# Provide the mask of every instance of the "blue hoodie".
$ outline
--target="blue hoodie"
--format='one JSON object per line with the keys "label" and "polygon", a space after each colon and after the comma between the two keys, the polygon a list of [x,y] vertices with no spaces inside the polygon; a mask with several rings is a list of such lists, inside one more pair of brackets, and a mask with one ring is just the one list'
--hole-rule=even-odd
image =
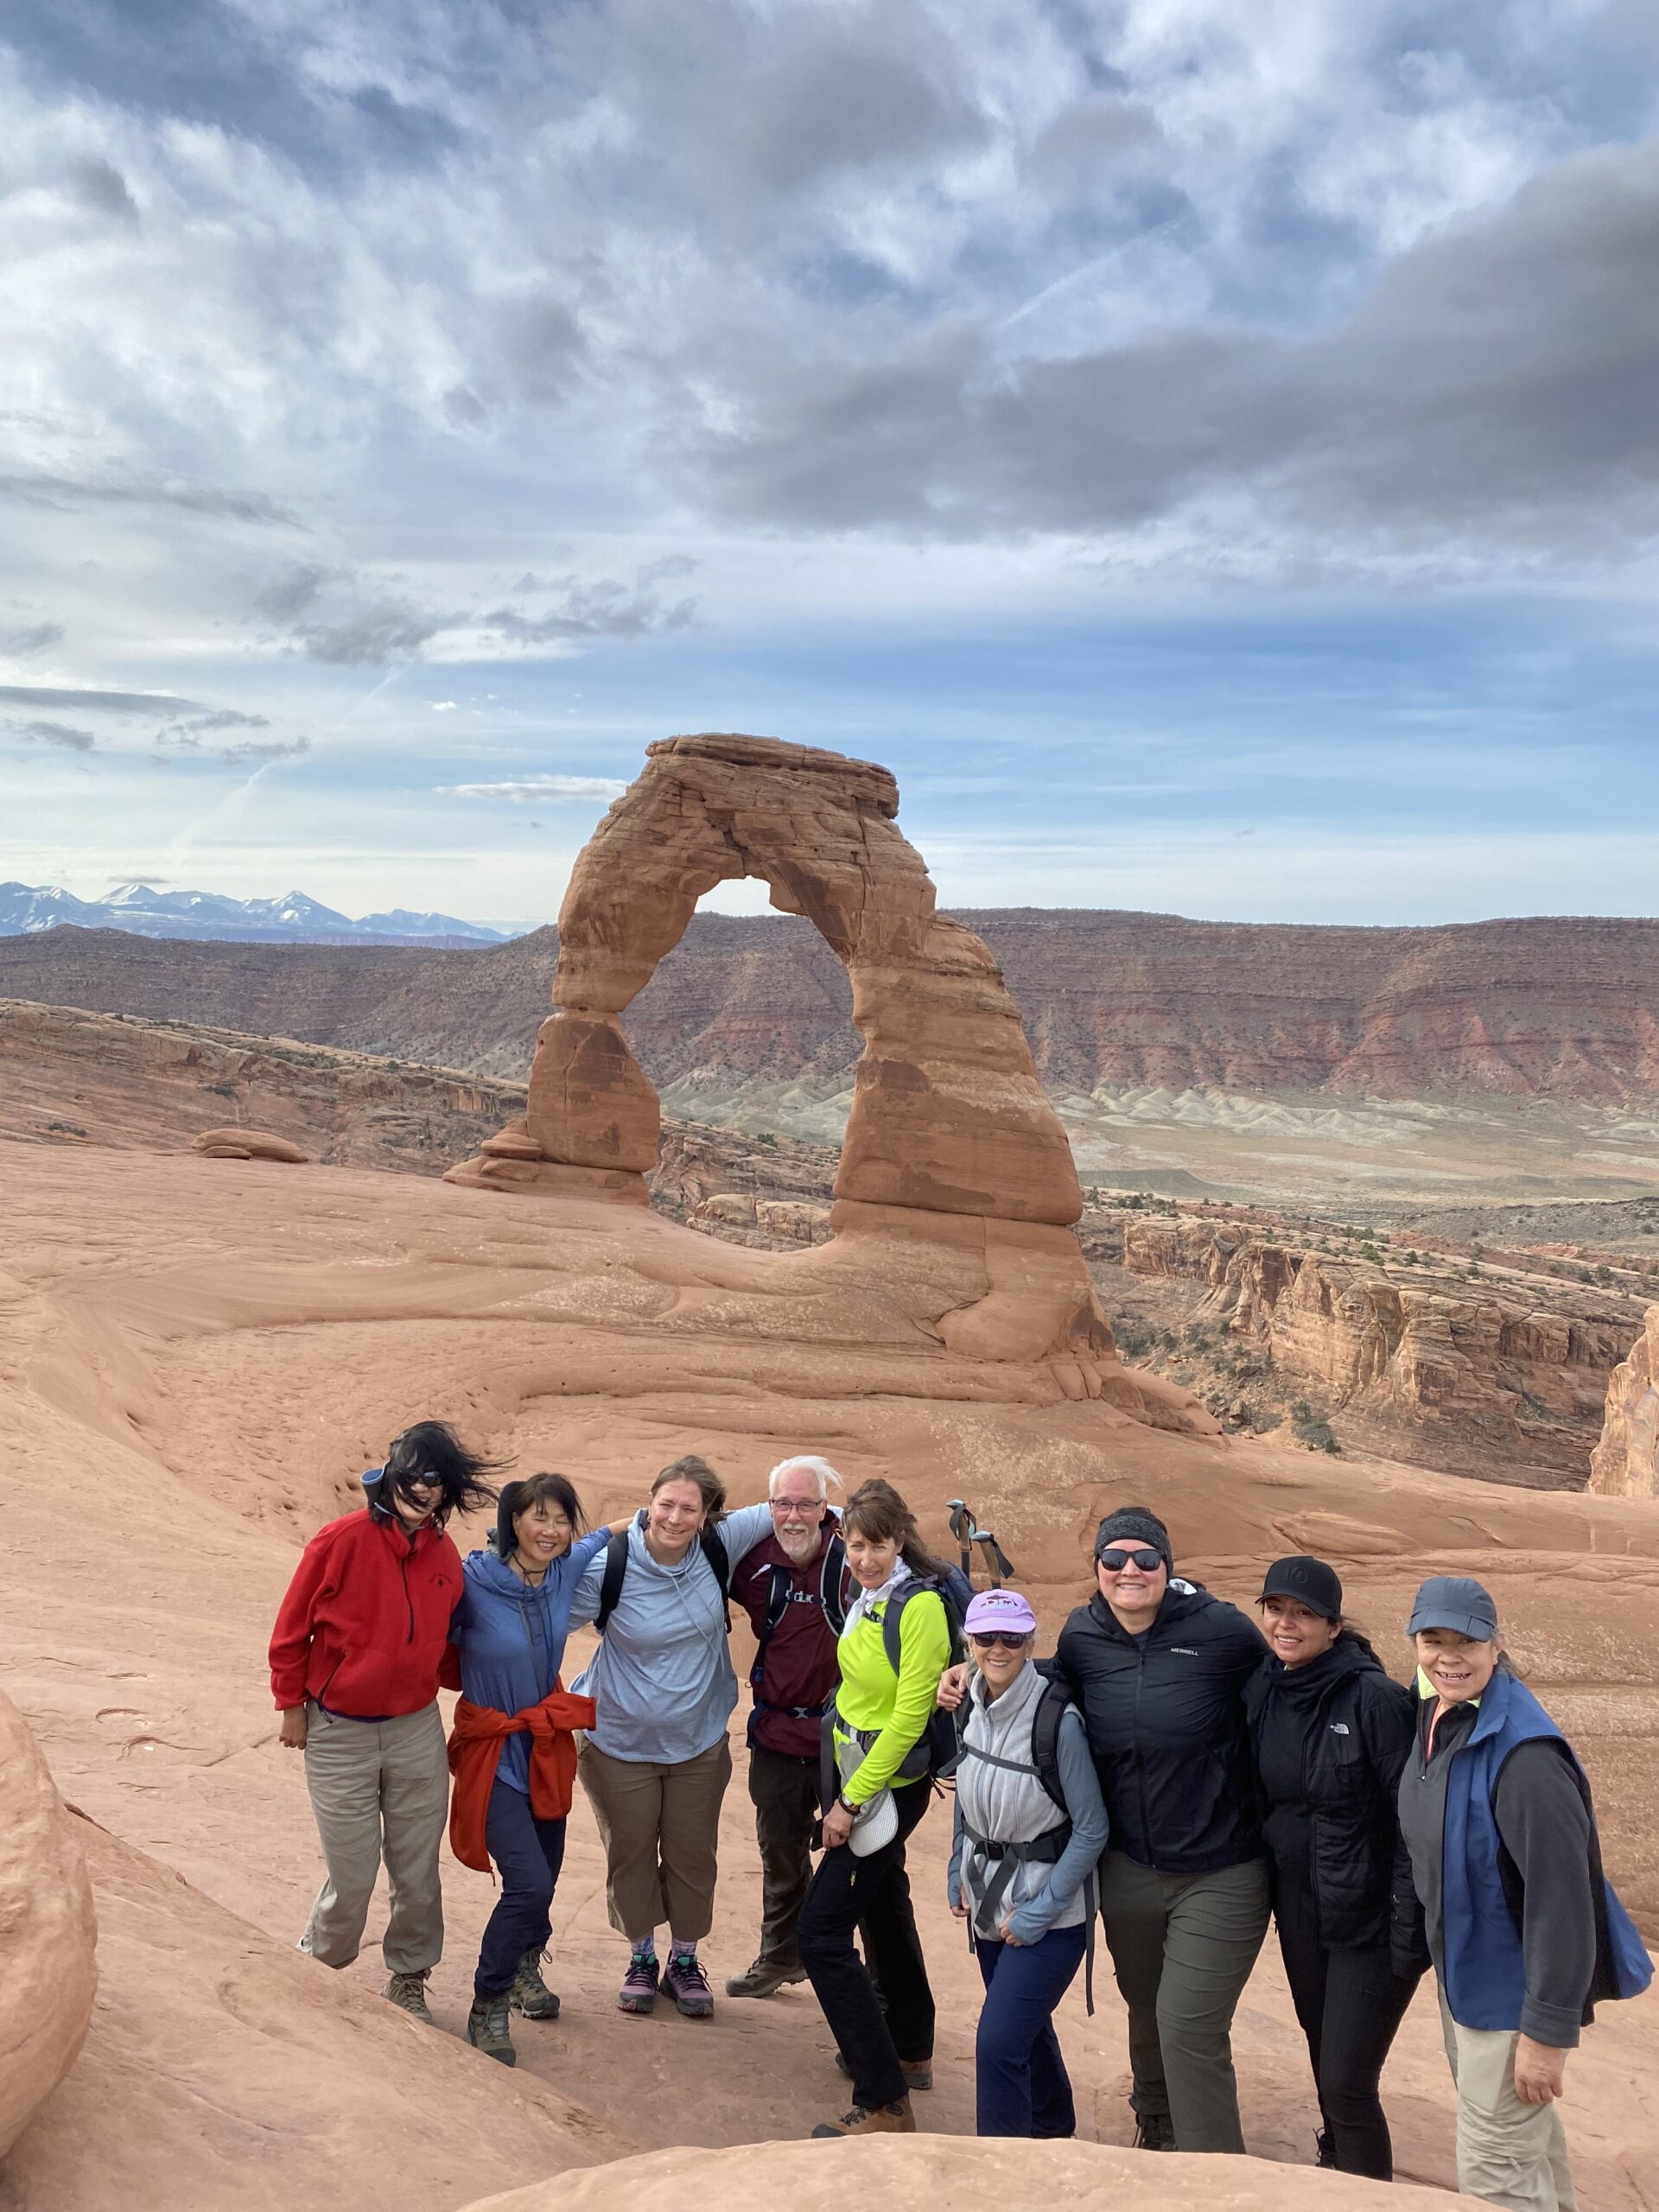
{"label": "blue hoodie", "polygon": [[[539,1702],[551,1691],[563,1662],[573,1597],[586,1567],[607,1544],[610,1531],[601,1529],[575,1540],[568,1554],[552,1561],[539,1588],[528,1585],[505,1562],[488,1549],[472,1552],[464,1561],[462,1596],[453,1617],[450,1636],[459,1649],[463,1694],[469,1700],[512,1715]],[[496,1778],[528,1795],[531,1737],[527,1731],[503,1738]]]}

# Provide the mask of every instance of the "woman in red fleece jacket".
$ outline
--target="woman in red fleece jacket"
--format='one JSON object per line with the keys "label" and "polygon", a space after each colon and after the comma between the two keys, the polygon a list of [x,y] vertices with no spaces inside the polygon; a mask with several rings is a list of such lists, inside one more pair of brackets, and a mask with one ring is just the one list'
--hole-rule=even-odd
{"label": "woman in red fleece jacket", "polygon": [[324,1525],[307,1547],[280,1610],[270,1647],[272,1688],[284,1746],[304,1751],[307,1781],[327,1871],[299,1947],[331,1967],[344,1967],[357,1956],[383,1854],[388,1874],[391,1912],[382,1947],[390,2000],[430,2024],[424,1981],[442,1952],[439,1851],[448,1802],[448,1764],[436,1695],[453,1612],[462,1594],[462,1563],[444,1527],[452,1512],[492,1504],[496,1494],[482,1479],[496,1465],[469,1452],[444,1422],[423,1420],[393,1440],[385,1466],[365,1474],[368,1506]]}

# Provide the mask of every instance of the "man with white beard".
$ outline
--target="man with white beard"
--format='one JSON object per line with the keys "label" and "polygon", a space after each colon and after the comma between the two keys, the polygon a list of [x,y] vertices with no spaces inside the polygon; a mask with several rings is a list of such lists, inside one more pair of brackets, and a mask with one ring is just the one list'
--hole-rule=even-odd
{"label": "man with white beard", "polygon": [[838,1684],[836,1644],[851,1590],[836,1513],[828,1504],[829,1485],[842,1480],[825,1459],[798,1454],[781,1461],[769,1475],[772,1534],[747,1554],[733,1576],[731,1597],[747,1610],[757,1637],[757,1656],[750,1675],[754,1705],[748,1725],[749,1778],[763,1877],[763,1924],[760,1953],[749,1969],[725,1984],[731,1996],[768,1997],[784,1984],[806,1980],[797,1944],[797,1925],[811,1874],[810,1845],[817,1816],[821,1721]]}

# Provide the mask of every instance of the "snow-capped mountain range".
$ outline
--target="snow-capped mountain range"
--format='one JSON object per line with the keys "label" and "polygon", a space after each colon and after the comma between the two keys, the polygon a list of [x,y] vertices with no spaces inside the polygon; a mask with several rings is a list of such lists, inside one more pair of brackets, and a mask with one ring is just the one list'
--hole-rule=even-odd
{"label": "snow-capped mountain range", "polygon": [[297,891],[279,898],[243,900],[219,894],[191,891],[160,892],[143,883],[124,884],[98,901],[83,901],[61,888],[0,883],[0,937],[30,934],[69,924],[86,928],[111,928],[153,938],[329,944],[410,944],[451,949],[505,942],[505,932],[435,912],[416,913],[402,908],[353,919]]}

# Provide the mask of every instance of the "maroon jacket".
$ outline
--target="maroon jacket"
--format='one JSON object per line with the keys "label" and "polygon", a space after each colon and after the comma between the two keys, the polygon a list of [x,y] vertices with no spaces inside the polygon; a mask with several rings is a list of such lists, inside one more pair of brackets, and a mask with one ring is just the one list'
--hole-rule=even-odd
{"label": "maroon jacket", "polygon": [[[748,1731],[750,1745],[782,1754],[817,1759],[820,1745],[820,1714],[834,1694],[839,1680],[837,1625],[826,1617],[822,1596],[826,1553],[839,1532],[835,1516],[826,1514],[818,1547],[809,1560],[799,1565],[791,1560],[774,1535],[766,1539],[742,1559],[732,1579],[732,1598],[745,1607],[758,1637],[764,1636],[776,1588],[787,1587],[787,1599],[760,1662],[750,1676],[755,1701]],[[850,1599],[853,1583],[843,1565],[838,1597],[842,1618]]]}

